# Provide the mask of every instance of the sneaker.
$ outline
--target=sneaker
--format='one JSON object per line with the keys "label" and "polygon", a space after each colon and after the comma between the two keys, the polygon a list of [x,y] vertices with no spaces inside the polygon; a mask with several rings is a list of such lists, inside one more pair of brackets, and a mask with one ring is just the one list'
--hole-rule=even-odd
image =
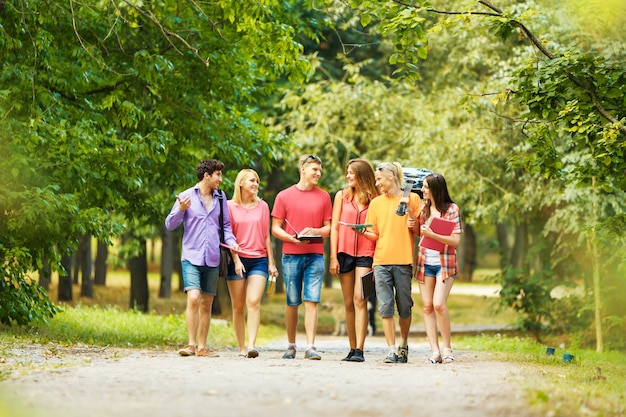
{"label": "sneaker", "polygon": [[399,348],[398,359],[398,363],[406,363],[408,362],[408,358],[409,350],[408,346],[404,346],[406,347],[401,347]]}
{"label": "sneaker", "polygon": [[355,353],[355,349],[350,349],[350,350],[346,357],[341,360],[343,361],[350,361],[353,356]]}
{"label": "sneaker", "polygon": [[196,349],[194,345],[186,345],[178,351],[179,355],[182,356],[192,356],[196,355]]}
{"label": "sneaker", "polygon": [[396,353],[390,352],[384,360],[384,363],[398,363],[398,356]]}
{"label": "sneaker", "polygon": [[197,351],[196,356],[201,357],[219,357],[219,354],[216,352],[210,349],[205,347],[206,348],[202,348]]}
{"label": "sneaker", "polygon": [[316,352],[315,347],[310,347],[312,348],[307,349],[305,353],[305,359],[316,360],[321,360],[321,356]]}
{"label": "sneaker", "polygon": [[289,347],[285,353],[283,354],[282,359],[295,359],[296,353],[296,348],[294,347]]}
{"label": "sneaker", "polygon": [[360,349],[356,349],[353,355],[350,359],[351,362],[363,362],[365,361],[363,353],[364,352]]}

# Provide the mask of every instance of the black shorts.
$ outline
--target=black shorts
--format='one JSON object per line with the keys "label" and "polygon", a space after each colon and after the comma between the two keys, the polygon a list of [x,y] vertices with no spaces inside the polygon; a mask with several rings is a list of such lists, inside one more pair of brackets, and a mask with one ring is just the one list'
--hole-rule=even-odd
{"label": "black shorts", "polygon": [[340,252],[337,256],[338,261],[340,266],[340,274],[351,272],[357,267],[371,268],[373,263],[373,257],[364,256],[358,257],[354,257],[345,253]]}

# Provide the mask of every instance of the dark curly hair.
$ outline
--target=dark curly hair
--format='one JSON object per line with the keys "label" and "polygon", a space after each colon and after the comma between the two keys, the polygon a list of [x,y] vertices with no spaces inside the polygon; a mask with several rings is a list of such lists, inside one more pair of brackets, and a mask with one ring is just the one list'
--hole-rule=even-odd
{"label": "dark curly hair", "polygon": [[225,166],[222,161],[211,159],[205,159],[198,164],[196,168],[196,174],[199,181],[203,179],[205,173],[212,175],[216,171],[223,171]]}

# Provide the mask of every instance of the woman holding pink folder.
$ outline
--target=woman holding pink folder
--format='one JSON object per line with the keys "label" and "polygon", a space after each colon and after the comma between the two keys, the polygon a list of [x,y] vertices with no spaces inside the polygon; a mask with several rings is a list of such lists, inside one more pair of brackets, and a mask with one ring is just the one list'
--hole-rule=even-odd
{"label": "woman holding pink folder", "polygon": [[[429,363],[450,363],[454,361],[451,345],[450,317],[446,302],[458,271],[457,254],[456,247],[460,244],[462,230],[460,210],[450,197],[444,177],[440,174],[432,173],[425,177],[422,188],[423,198],[422,208],[419,217],[419,230],[421,241],[418,250],[415,272],[415,276],[419,283],[423,307],[425,326],[428,340],[433,354],[424,362]],[[442,336],[443,353],[439,348],[437,325]]]}

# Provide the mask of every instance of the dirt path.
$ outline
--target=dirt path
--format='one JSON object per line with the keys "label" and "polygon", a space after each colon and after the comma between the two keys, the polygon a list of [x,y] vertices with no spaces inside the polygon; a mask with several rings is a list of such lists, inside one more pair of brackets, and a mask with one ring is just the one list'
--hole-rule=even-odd
{"label": "dirt path", "polygon": [[[270,344],[260,349],[260,356],[255,359],[240,358],[235,351],[222,351],[219,358],[181,358],[173,351],[128,351],[88,349],[72,352],[51,354],[43,349],[22,353],[41,360],[75,364],[68,367],[34,372],[26,376],[10,378],[0,383],[0,389],[7,404],[19,405],[19,417],[102,417],[106,416],[173,417],[194,415],[298,417],[305,416],[455,416],[474,417],[516,415],[527,416],[516,382],[522,376],[514,365],[491,361],[479,353],[456,350],[456,363],[443,365],[431,365],[422,363],[429,350],[425,344],[412,344],[408,364],[384,364],[385,344],[381,337],[369,337],[363,363],[340,362],[346,351],[346,337],[320,337],[316,345],[323,358],[320,362],[304,360],[300,349],[296,360],[280,360],[285,341]],[[298,339],[298,346],[304,346],[304,340]]]}

